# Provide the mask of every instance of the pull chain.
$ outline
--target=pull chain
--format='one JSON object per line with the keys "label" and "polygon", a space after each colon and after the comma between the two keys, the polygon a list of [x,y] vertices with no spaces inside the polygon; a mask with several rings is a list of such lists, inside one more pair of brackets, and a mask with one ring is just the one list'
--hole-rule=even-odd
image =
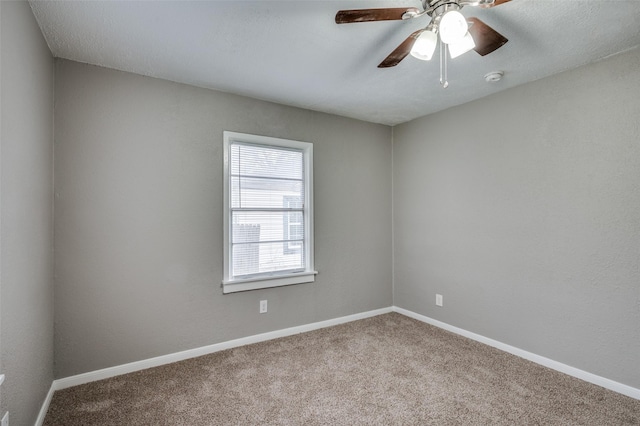
{"label": "pull chain", "polygon": [[448,46],[439,39],[440,55],[440,83],[445,90],[449,86],[448,81],[447,58],[447,48]]}

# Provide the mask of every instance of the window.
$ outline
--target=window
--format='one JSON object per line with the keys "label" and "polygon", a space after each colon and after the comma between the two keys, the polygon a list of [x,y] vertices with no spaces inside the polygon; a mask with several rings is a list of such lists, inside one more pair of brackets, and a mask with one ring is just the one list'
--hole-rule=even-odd
{"label": "window", "polygon": [[224,268],[223,293],[227,293],[310,282],[314,281],[316,272],[313,267],[312,144],[308,143],[232,132],[224,132]]}
{"label": "window", "polygon": [[298,209],[302,209],[302,200],[296,196],[284,196],[283,201],[284,207],[287,209],[291,209],[288,214],[283,214],[283,226],[284,238],[283,249],[285,254],[293,254],[302,250],[302,243],[304,239],[304,229],[302,220],[302,215],[298,215]]}

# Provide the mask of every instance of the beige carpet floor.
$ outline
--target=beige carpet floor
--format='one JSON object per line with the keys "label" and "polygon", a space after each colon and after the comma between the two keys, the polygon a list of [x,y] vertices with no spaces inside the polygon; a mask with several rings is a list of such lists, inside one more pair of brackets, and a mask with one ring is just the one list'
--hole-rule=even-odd
{"label": "beige carpet floor", "polygon": [[46,425],[439,425],[640,425],[640,401],[613,392],[398,314],[391,313],[333,327],[229,350],[83,385],[55,392],[45,420]]}

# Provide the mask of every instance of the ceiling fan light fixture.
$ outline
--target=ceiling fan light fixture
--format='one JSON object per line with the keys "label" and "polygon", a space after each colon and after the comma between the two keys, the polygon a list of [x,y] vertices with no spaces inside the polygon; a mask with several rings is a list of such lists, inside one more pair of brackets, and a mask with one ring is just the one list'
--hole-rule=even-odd
{"label": "ceiling fan light fixture", "polygon": [[412,56],[418,59],[427,61],[431,59],[435,51],[437,44],[437,36],[435,32],[429,30],[425,30],[416,39],[410,52]]}
{"label": "ceiling fan light fixture", "polygon": [[448,48],[451,58],[453,59],[475,48],[475,43],[473,38],[468,31],[465,36],[459,41],[454,43],[448,44]]}
{"label": "ceiling fan light fixture", "polygon": [[464,38],[468,31],[468,25],[464,16],[458,10],[450,10],[443,15],[439,24],[439,31],[441,40],[447,44],[452,44],[457,42]]}

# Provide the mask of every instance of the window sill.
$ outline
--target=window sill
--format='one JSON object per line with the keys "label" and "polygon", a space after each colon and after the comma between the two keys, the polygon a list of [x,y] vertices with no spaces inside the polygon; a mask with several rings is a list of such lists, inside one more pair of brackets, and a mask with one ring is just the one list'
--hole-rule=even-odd
{"label": "window sill", "polygon": [[314,282],[317,271],[311,271],[309,272],[302,272],[294,274],[290,274],[285,276],[264,277],[249,279],[241,279],[229,281],[226,280],[222,282],[223,294],[275,287]]}

